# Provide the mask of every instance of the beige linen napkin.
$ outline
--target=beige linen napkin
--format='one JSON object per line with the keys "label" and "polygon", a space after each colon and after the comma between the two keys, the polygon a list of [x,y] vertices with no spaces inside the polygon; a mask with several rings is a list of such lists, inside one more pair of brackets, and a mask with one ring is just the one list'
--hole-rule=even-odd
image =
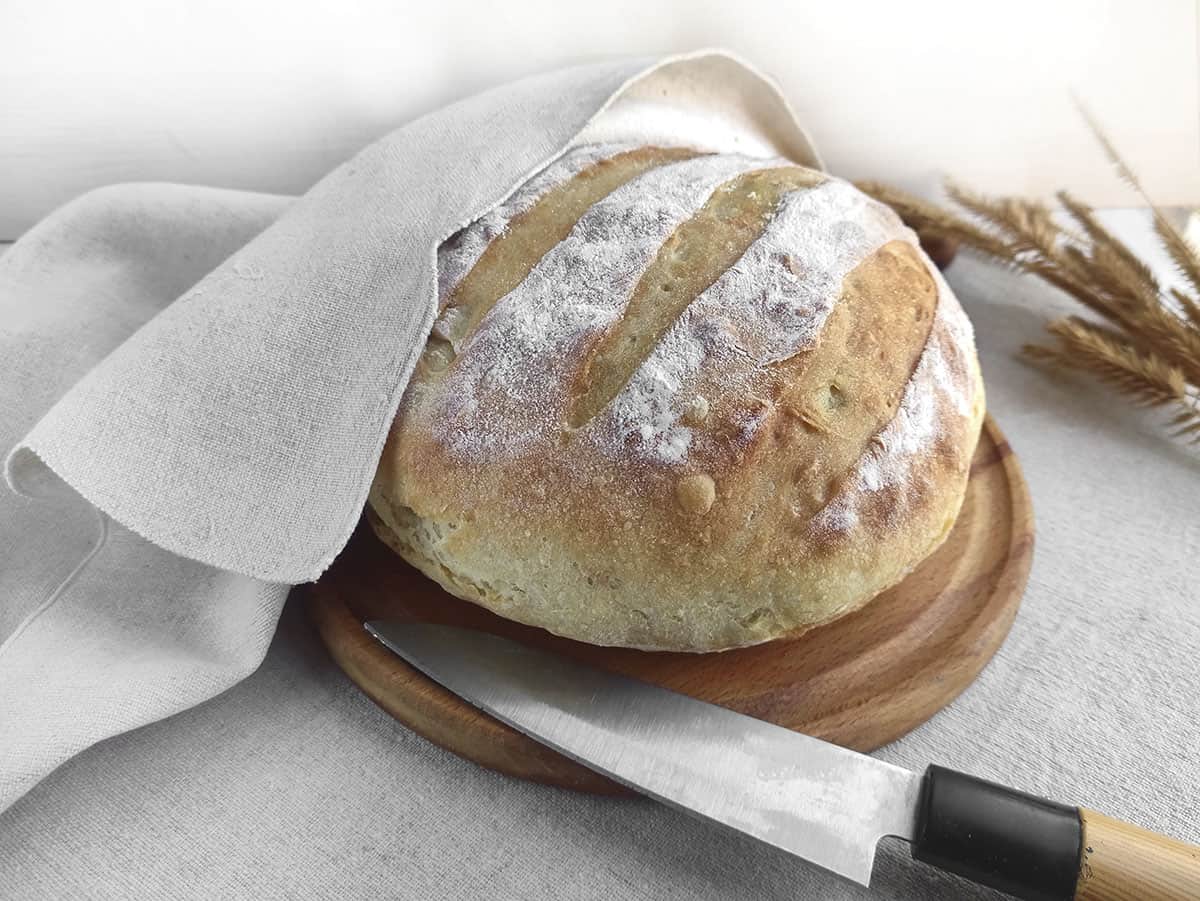
{"label": "beige linen napkin", "polygon": [[620,60],[561,70],[495,88],[412,122],[362,151],[298,199],[171,185],[124,185],[92,192],[53,213],[0,258],[0,437],[13,447],[5,473],[14,492],[0,501],[0,810],[60,763],[98,740],[169,715],[215,695],[251,672],[261,660],[290,585],[316,579],[342,549],[360,513],[390,421],[435,314],[435,247],[571,144],[595,140],[658,140],[821,163],[778,90],[745,64],[724,53],[707,52],[661,60]]}

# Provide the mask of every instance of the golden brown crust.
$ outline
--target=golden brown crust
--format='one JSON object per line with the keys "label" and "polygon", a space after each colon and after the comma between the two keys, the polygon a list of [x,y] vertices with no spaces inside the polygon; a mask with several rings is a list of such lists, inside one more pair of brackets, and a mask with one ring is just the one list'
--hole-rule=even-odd
{"label": "golden brown crust", "polygon": [[[982,386],[968,326],[953,296],[898,219],[843,184],[775,161],[675,157],[620,183],[606,199],[575,205],[583,219],[542,259],[519,261],[530,275],[483,314],[441,332],[454,338],[448,357],[428,350],[410,385],[388,441],[370,499],[376,530],[397,552],[452,592],[509,617],[587,642],[659,649],[705,651],[746,645],[800,631],[854,609],[899,580],[942,541],[957,515],[983,413]],[[660,273],[664,247],[691,260],[720,260],[713,274],[675,280],[673,301],[662,309],[629,306]],[[555,190],[559,208],[587,186],[577,175]],[[723,216],[697,216],[719,187],[725,194]],[[489,265],[484,257],[470,276],[486,288]],[[723,273],[732,246],[736,264]]]}

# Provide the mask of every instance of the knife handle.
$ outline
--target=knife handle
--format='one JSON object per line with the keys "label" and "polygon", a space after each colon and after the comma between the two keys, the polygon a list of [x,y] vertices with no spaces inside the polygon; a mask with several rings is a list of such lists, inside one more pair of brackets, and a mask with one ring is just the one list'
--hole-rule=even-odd
{"label": "knife handle", "polygon": [[1086,810],[1070,807],[942,767],[930,766],[924,776],[912,849],[914,858],[1028,901],[1193,901],[1200,898],[1200,848]]}
{"label": "knife handle", "polygon": [[1178,899],[1200,899],[1200,847],[1176,840],[1087,809],[1080,809],[1083,846],[1075,897],[1079,901],[1162,901]]}

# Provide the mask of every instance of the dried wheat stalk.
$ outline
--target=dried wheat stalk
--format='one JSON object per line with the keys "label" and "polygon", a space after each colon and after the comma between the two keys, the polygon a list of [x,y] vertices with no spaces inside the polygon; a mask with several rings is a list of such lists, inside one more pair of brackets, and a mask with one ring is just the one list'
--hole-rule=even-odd
{"label": "dried wheat stalk", "polygon": [[1174,409],[1171,428],[1189,441],[1200,442],[1200,254],[1147,197],[1140,182],[1087,112],[1082,112],[1120,176],[1141,194],[1152,211],[1155,233],[1185,281],[1185,287],[1165,289],[1144,262],[1099,222],[1093,209],[1063,190],[1057,195],[1063,216],[1058,217],[1044,204],[1020,198],[988,198],[951,183],[946,190],[958,209],[949,209],[875,182],[858,183],[862,190],[894,208],[926,241],[951,241],[1056,286],[1104,321],[1100,322],[1071,317],[1050,322],[1046,328],[1056,339],[1055,346],[1028,345],[1023,351],[1033,360],[1092,373],[1140,405]]}

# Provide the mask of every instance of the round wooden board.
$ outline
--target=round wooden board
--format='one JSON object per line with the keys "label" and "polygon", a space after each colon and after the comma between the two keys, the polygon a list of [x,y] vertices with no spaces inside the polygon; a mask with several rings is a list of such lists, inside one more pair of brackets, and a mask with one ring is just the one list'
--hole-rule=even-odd
{"label": "round wooden board", "polygon": [[383,619],[449,623],[498,633],[862,751],[870,751],[907,733],[952,700],[972,681],[1004,640],[1018,607],[1031,563],[1034,524],[1028,494],[1016,457],[989,416],[975,456],[963,509],[947,541],[905,580],[858,611],[800,636],[745,649],[709,654],[659,653],[586,645],[509,621],[451,595],[410,567],[381,543],[364,520],[334,566],[310,590],[309,607],[323,640],[335,660],[369,697],[419,734],[460,755],[507,774],[574,789],[615,794],[627,791],[487,716],[425,677],[375,641],[363,628],[364,620]]}

